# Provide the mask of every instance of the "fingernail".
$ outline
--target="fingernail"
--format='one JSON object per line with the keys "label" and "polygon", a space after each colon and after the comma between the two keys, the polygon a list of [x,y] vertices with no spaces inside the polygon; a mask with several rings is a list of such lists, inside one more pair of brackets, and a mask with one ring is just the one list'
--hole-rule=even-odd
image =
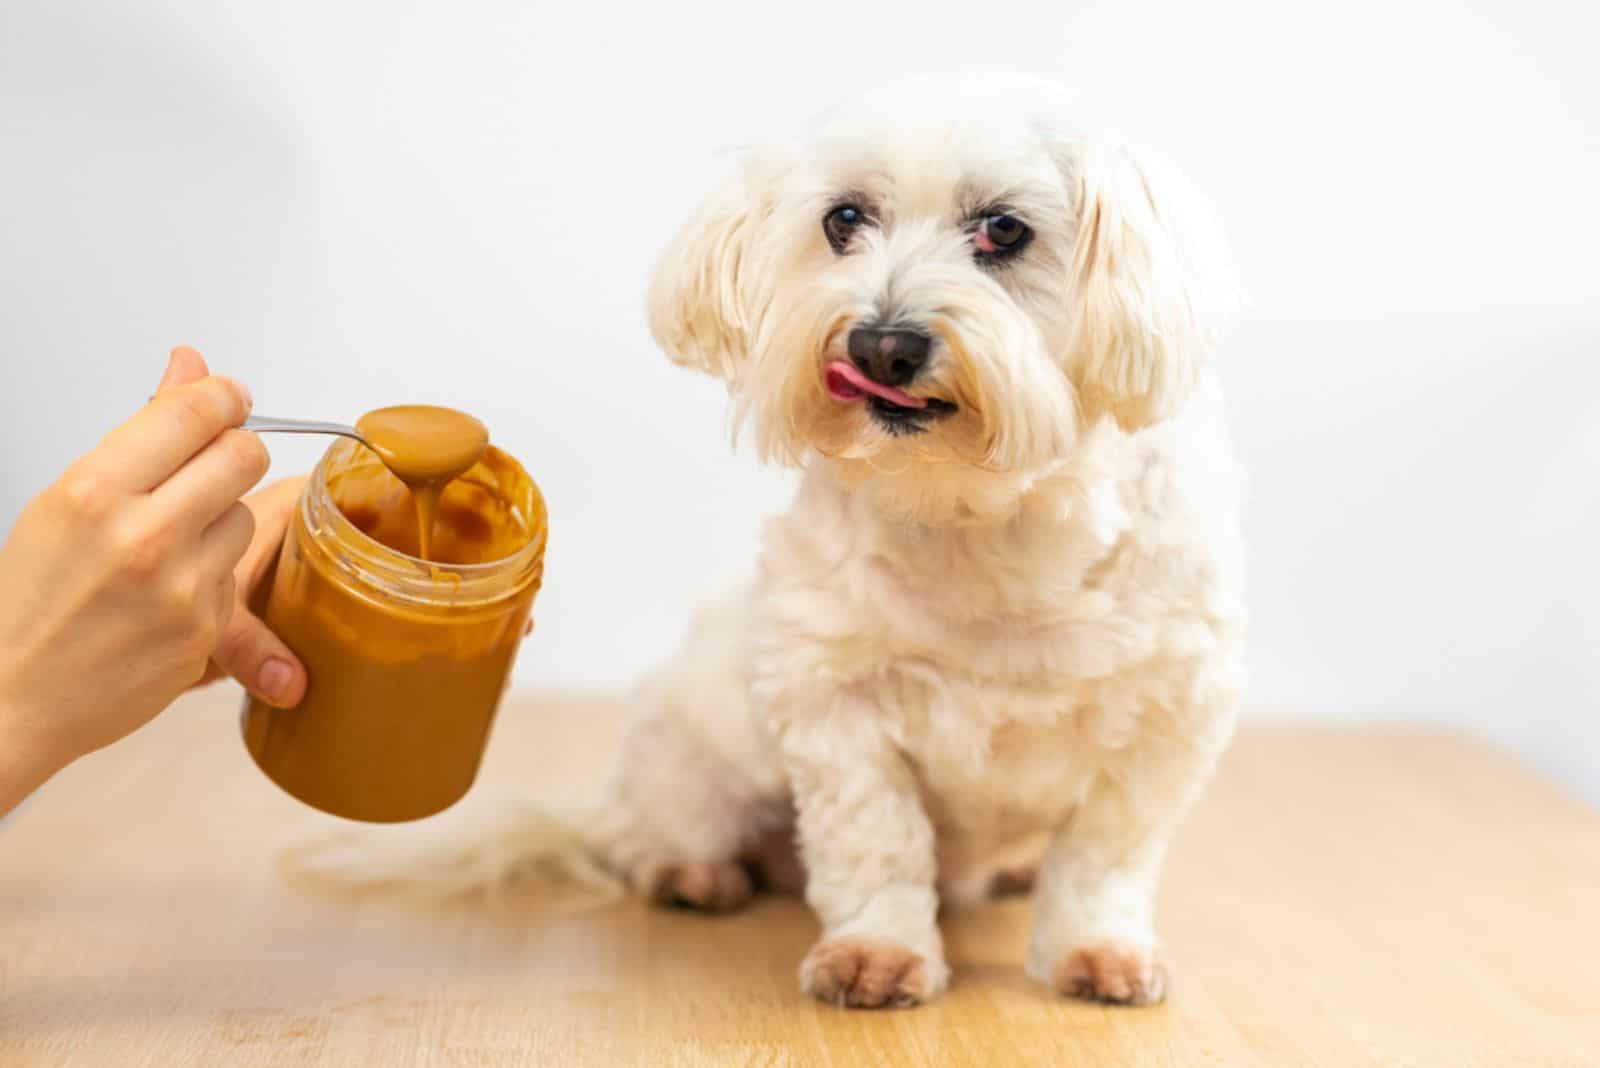
{"label": "fingernail", "polygon": [[235,382],[235,383],[243,397],[247,410],[253,410],[253,394],[247,385],[242,382]]}
{"label": "fingernail", "polygon": [[258,674],[258,685],[263,695],[269,700],[279,702],[286,700],[294,679],[294,672],[291,666],[280,659],[273,658],[266,661]]}

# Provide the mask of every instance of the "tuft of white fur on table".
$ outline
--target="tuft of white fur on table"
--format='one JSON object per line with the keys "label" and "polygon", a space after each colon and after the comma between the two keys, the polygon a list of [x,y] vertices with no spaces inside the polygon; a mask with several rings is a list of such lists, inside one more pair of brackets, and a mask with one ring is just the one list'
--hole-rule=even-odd
{"label": "tuft of white fur on table", "polygon": [[[802,986],[820,998],[852,1006],[908,1005],[936,996],[947,982],[937,913],[1031,884],[1037,911],[1027,971],[1065,994],[1133,1004],[1161,1000],[1170,978],[1151,919],[1164,850],[1231,736],[1244,674],[1243,478],[1227,440],[1221,391],[1208,366],[1235,289],[1206,214],[1174,176],[1112,132],[1077,95],[1046,81],[973,74],[904,82],[838,105],[807,128],[750,153],[667,249],[649,297],[652,331],[673,361],[726,380],[736,422],[768,461],[802,466],[805,478],[790,510],[769,523],[755,583],[705,607],[679,656],[642,684],[608,803],[581,829],[587,849],[645,895],[713,909],[739,905],[764,876],[781,884],[791,831],[823,934],[800,968]],[[888,328],[927,340],[920,367],[876,367],[857,333]],[[873,395],[829,384],[836,371]]]}
{"label": "tuft of white fur on table", "polygon": [[447,813],[429,820],[425,825],[366,829],[320,839],[286,851],[279,857],[279,871],[290,884],[309,892],[336,897],[374,896],[422,909],[465,907],[510,912],[536,909],[564,913],[603,906],[624,897],[624,883],[600,863],[582,829],[593,820],[579,815],[559,815],[514,802],[500,807],[500,818],[486,822],[478,816],[481,805],[470,815]]}

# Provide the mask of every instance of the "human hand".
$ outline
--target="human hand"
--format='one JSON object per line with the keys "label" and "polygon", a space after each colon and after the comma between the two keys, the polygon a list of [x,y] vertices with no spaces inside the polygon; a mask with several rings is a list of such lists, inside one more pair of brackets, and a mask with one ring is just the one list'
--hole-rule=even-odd
{"label": "human hand", "polygon": [[306,480],[304,475],[281,480],[244,498],[242,503],[250,509],[255,519],[255,536],[234,571],[235,604],[201,684],[208,683],[230,675],[254,695],[271,705],[291,709],[304,697],[307,674],[297,658],[252,610],[252,603],[276,557]]}
{"label": "human hand", "polygon": [[255,528],[253,512],[238,499],[263,477],[270,462],[256,435],[238,430],[252,403],[243,385],[210,374],[198,352],[176,348],[154,399],[26,506],[0,552],[0,806],[1,814],[61,767],[136,730],[201,678],[235,607],[235,568],[250,546]]}

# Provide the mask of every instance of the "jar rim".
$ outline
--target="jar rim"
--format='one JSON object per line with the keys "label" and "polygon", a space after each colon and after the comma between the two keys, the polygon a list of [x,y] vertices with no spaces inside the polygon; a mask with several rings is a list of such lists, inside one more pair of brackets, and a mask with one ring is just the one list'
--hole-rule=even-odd
{"label": "jar rim", "polygon": [[334,566],[390,598],[421,605],[462,607],[495,602],[520,592],[529,582],[540,579],[548,528],[546,503],[536,482],[515,457],[496,449],[526,486],[528,515],[524,517],[531,532],[528,542],[508,557],[476,564],[436,563],[398,551],[370,536],[348,518],[333,499],[328,480],[330,468],[353,459],[359,453],[369,453],[372,463],[382,465],[378,458],[357,441],[341,439],[330,446],[311,473],[298,510],[305,528],[313,534],[325,530],[341,549],[336,555],[323,543],[323,553]]}

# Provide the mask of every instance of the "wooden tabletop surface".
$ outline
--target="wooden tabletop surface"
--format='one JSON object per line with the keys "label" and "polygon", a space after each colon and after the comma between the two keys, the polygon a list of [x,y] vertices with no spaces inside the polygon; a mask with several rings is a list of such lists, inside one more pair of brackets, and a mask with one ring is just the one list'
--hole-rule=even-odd
{"label": "wooden tabletop surface", "polygon": [[[279,853],[341,826],[282,795],[253,768],[237,735],[236,695],[221,691],[190,699],[135,737],[68,770],[0,828],[0,1065],[655,1065],[1325,1065],[1558,1066],[1600,1064],[1600,816],[1483,745],[1447,735],[1258,729],[1243,732],[1214,787],[1177,840],[1160,906],[1161,927],[1178,970],[1173,998],[1156,1009],[1119,1009],[1059,1000],[1022,976],[1028,907],[1010,902],[952,918],[946,927],[954,986],[936,1003],[907,1011],[851,1012],[812,1003],[797,991],[795,969],[816,928],[798,901],[768,898],[727,918],[655,911],[632,901],[587,915],[416,914],[374,902],[338,905],[287,888],[274,869]],[[569,804],[590,797],[620,728],[618,706],[601,702],[508,700],[481,781],[457,818],[487,817],[511,797]]]}

